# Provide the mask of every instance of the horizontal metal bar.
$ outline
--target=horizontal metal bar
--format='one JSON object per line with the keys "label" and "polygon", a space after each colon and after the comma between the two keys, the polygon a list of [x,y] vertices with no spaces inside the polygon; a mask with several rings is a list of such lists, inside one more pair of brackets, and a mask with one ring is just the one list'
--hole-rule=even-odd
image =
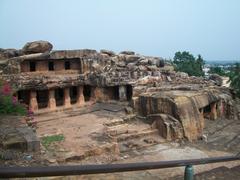
{"label": "horizontal metal bar", "polygon": [[132,171],[147,170],[154,169],[169,168],[190,165],[198,165],[203,164],[223,162],[230,161],[240,160],[240,156],[226,156],[222,157],[206,158],[200,159],[178,160],[170,161],[148,162],[135,163],[119,164],[114,164],[92,165],[87,165],[65,166],[59,166],[37,167],[0,167],[0,178],[35,177],[58,176],[76,175],[91,174],[108,173],[121,172]]}

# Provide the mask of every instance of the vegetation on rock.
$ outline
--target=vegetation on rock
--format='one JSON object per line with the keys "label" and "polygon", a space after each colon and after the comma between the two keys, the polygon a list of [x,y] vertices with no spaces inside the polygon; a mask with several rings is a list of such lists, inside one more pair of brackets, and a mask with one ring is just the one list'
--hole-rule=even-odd
{"label": "vegetation on rock", "polygon": [[191,76],[203,76],[204,74],[203,70],[204,62],[203,58],[199,54],[197,58],[196,58],[191,54],[188,52],[184,51],[182,52],[176,52],[174,58],[173,62],[175,66],[175,70],[177,71],[184,72]]}

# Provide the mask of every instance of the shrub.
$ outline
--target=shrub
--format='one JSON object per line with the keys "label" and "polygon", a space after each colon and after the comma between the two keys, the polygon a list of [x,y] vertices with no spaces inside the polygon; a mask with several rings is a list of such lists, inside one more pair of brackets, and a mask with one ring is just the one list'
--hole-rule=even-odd
{"label": "shrub", "polygon": [[0,81],[0,114],[6,114],[21,115],[25,115],[27,111],[27,108],[23,105],[18,102],[16,97],[13,94],[13,88],[9,85],[10,84],[1,80]]}

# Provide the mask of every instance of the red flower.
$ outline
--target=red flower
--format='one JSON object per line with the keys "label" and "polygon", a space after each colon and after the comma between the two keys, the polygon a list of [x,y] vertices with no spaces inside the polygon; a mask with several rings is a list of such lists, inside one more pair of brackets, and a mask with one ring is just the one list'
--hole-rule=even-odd
{"label": "red flower", "polygon": [[3,95],[10,95],[11,93],[11,88],[9,84],[4,84],[1,91],[2,91]]}

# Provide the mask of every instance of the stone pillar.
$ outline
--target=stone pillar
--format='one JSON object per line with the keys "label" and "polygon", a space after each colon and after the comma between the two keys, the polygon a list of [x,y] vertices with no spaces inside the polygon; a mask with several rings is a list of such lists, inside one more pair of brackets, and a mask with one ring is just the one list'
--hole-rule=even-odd
{"label": "stone pillar", "polygon": [[36,91],[30,91],[30,99],[29,108],[33,111],[37,111],[38,109],[37,95]]}
{"label": "stone pillar", "polygon": [[210,105],[211,107],[210,119],[214,120],[217,119],[217,112],[216,107],[216,103],[213,103]]}
{"label": "stone pillar", "polygon": [[123,86],[119,86],[119,100],[122,101],[126,101],[127,99],[127,90],[126,86],[122,85]]}
{"label": "stone pillar", "polygon": [[91,92],[90,101],[91,101],[95,102],[96,100],[96,87],[91,87]]}
{"label": "stone pillar", "polygon": [[85,103],[83,92],[83,86],[79,86],[78,89],[77,100],[77,104],[81,106],[82,105]]}
{"label": "stone pillar", "polygon": [[56,108],[55,92],[55,90],[54,89],[50,89],[49,91],[49,95],[48,108],[51,110],[55,110]]}
{"label": "stone pillar", "polygon": [[66,108],[71,107],[70,91],[70,89],[68,88],[64,88],[64,105]]}

